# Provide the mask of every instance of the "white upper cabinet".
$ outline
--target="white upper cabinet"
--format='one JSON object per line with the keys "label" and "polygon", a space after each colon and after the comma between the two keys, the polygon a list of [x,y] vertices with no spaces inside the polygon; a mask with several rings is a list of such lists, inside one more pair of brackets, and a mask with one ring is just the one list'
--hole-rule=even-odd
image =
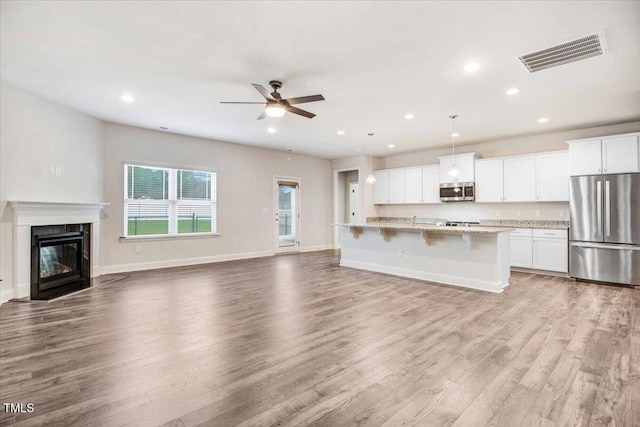
{"label": "white upper cabinet", "polygon": [[569,155],[568,151],[549,153],[536,155],[536,189],[537,187],[536,201],[544,202],[549,201],[569,201]]}
{"label": "white upper cabinet", "polygon": [[415,167],[413,168],[408,168],[404,169],[404,185],[405,203],[419,203],[423,202],[423,188],[422,167]]}
{"label": "white upper cabinet", "polygon": [[490,159],[476,160],[475,165],[475,179],[476,202],[499,202],[503,201],[503,183],[504,179],[503,170],[503,159]]}
{"label": "white upper cabinet", "polygon": [[440,183],[449,183],[456,182],[448,173],[449,169],[455,164],[460,172],[457,182],[471,182],[475,181],[475,165],[476,153],[468,153],[459,155],[439,157],[440,163]]}
{"label": "white upper cabinet", "polygon": [[396,170],[389,170],[389,203],[405,203],[405,173],[404,169],[400,169]]}
{"label": "white upper cabinet", "polygon": [[373,184],[374,188],[374,204],[384,204],[389,203],[389,171],[383,171],[374,171],[373,174],[376,180]]}
{"label": "white upper cabinet", "polygon": [[570,152],[570,176],[583,175],[637,172],[640,171],[639,146],[639,139],[640,133],[629,134],[582,140],[568,141]]}
{"label": "white upper cabinet", "polygon": [[592,140],[586,140],[570,144],[570,173],[572,176],[579,175],[585,175],[602,173],[602,168],[601,139],[594,139]]}
{"label": "white upper cabinet", "polygon": [[527,202],[536,200],[536,177],[535,156],[529,154],[528,156],[510,157],[504,159],[504,202]]}
{"label": "white upper cabinet", "polygon": [[437,165],[426,166],[422,168],[422,199],[423,203],[441,203],[439,189],[440,185],[440,165],[436,164]]}
{"label": "white upper cabinet", "polygon": [[625,136],[606,138],[602,138],[602,164],[604,173],[621,173],[636,172],[639,170],[638,165],[638,136],[632,135],[630,136]]}

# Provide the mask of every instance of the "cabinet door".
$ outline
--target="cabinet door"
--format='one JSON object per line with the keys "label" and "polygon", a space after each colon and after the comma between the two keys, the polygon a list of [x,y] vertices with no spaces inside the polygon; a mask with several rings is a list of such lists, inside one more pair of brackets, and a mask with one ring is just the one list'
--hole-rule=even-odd
{"label": "cabinet door", "polygon": [[431,166],[427,166],[422,168],[422,190],[423,192],[422,197],[423,203],[441,203],[439,193],[440,182],[439,177],[440,165],[433,165]]}
{"label": "cabinet door", "polygon": [[475,159],[473,154],[465,154],[457,157],[456,162],[457,166],[460,171],[460,175],[457,182],[475,182]]}
{"label": "cabinet door", "polygon": [[535,175],[536,171],[535,166],[535,156],[524,156],[504,159],[504,201],[509,202],[524,202],[535,201],[536,196]]}
{"label": "cabinet door", "polygon": [[402,169],[400,170],[393,170],[389,171],[389,203],[405,203],[405,181],[404,172],[406,172]]}
{"label": "cabinet door", "polygon": [[536,157],[536,186],[537,190],[536,201],[569,201],[569,152],[560,152],[538,155]]}
{"label": "cabinet door", "polygon": [[476,160],[475,164],[476,188],[476,202],[501,202],[503,199],[503,159],[490,159],[488,160]]}
{"label": "cabinet door", "polygon": [[389,171],[374,171],[373,174],[376,180],[373,184],[374,188],[374,204],[385,204],[389,203]]}
{"label": "cabinet door", "polygon": [[415,168],[406,168],[404,171],[404,183],[405,203],[421,203],[423,200],[423,192],[422,167],[417,167]]}
{"label": "cabinet door", "polygon": [[597,174],[602,172],[602,164],[601,139],[593,139],[595,140],[590,140],[571,143],[569,147],[570,155],[570,176]]}
{"label": "cabinet door", "polygon": [[515,267],[532,268],[532,237],[518,237],[510,236],[510,265]]}
{"label": "cabinet door", "polygon": [[638,161],[638,137],[634,135],[632,136],[624,136],[612,138],[606,138],[602,140],[603,173],[620,173],[639,172]]}
{"label": "cabinet door", "polygon": [[566,239],[546,238],[533,238],[533,268],[543,270],[563,272],[568,272],[568,242]]}

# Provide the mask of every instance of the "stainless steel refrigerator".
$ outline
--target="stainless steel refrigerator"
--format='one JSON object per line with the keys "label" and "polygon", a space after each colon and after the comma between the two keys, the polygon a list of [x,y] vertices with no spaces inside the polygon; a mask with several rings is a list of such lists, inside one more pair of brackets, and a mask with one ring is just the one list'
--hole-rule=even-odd
{"label": "stainless steel refrigerator", "polygon": [[588,280],[625,284],[640,286],[640,173],[624,174],[576,176],[570,178],[570,229],[569,272],[571,277]]}

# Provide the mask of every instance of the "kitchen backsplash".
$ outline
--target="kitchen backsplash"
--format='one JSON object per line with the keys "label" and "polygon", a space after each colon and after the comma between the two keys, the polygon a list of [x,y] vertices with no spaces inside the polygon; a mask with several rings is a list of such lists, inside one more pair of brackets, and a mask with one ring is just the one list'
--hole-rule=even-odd
{"label": "kitchen backsplash", "polygon": [[451,221],[476,221],[483,219],[543,220],[562,221],[569,221],[569,204],[565,202],[553,203],[496,203],[450,202],[446,203],[423,205],[376,205],[375,209],[377,217],[402,217],[445,218]]}

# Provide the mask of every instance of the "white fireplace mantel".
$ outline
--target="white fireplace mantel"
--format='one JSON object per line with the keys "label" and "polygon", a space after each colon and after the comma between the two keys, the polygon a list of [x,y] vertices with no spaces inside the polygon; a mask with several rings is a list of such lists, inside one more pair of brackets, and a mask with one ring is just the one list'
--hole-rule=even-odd
{"label": "white fireplace mantel", "polygon": [[31,270],[31,227],[36,226],[91,223],[91,249],[90,278],[100,276],[99,256],[100,240],[100,217],[102,209],[109,203],[44,202],[26,201],[8,201],[13,211],[13,263],[14,267],[13,282],[13,297],[18,298],[30,296]]}

